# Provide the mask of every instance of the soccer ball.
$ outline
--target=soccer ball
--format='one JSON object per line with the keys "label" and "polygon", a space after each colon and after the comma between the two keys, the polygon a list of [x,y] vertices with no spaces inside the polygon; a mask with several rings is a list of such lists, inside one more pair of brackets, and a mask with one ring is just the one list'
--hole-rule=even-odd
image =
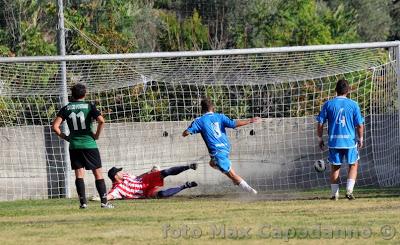
{"label": "soccer ball", "polygon": [[314,165],[314,169],[318,172],[324,172],[326,168],[326,166],[324,160],[320,159],[320,160],[315,161]]}

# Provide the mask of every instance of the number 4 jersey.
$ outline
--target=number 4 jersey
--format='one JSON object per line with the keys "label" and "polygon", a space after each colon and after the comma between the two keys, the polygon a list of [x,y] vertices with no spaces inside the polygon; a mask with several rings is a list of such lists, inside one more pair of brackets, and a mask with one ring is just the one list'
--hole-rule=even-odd
{"label": "number 4 jersey", "polygon": [[65,106],[58,112],[57,116],[67,121],[67,123],[70,133],[70,149],[93,149],[97,148],[97,144],[93,137],[92,126],[92,121],[102,114],[98,111],[94,105],[88,102],[82,101],[76,101],[72,102]]}
{"label": "number 4 jersey", "polygon": [[356,127],[364,123],[364,118],[362,117],[359,105],[354,101],[343,96],[337,96],[324,104],[320,113],[316,119],[319,124],[323,124],[328,120],[328,130],[329,140],[328,144],[329,148],[347,149],[356,147]]}
{"label": "number 4 jersey", "polygon": [[191,134],[201,133],[202,137],[206,144],[209,152],[212,157],[218,152],[223,152],[230,153],[230,145],[228,137],[227,137],[225,128],[236,128],[236,122],[223,114],[208,112],[200,117],[196,118],[188,128],[188,132]]}

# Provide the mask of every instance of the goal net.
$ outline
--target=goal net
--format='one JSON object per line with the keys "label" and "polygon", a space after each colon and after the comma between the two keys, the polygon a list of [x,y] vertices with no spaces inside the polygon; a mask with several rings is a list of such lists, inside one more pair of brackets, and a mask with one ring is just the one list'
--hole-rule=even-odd
{"label": "goal net", "polygon": [[[366,119],[365,146],[361,151],[361,156],[357,186],[392,186],[400,184],[399,75],[397,42],[368,44],[214,51],[112,55],[23,58],[0,58],[0,200],[65,197],[75,194],[74,178],[65,150],[67,146],[52,133],[50,128],[51,122],[63,103],[62,60],[66,66],[67,88],[80,81],[88,86],[87,100],[94,101],[106,119],[106,128],[98,143],[102,159],[104,174],[112,166],[123,167],[125,171],[138,175],[149,170],[155,163],[162,168],[194,162],[199,164],[198,171],[187,171],[181,175],[168,178],[167,185],[193,180],[199,182],[199,188],[194,188],[185,193],[208,194],[226,193],[240,191],[224,175],[208,166],[210,157],[200,135],[184,138],[180,135],[196,117],[200,116],[200,98],[208,95],[216,105],[216,111],[224,113],[235,120],[258,116],[263,118],[262,122],[228,131],[232,145],[231,160],[235,170],[259,191],[298,190],[329,186],[329,170],[319,174],[313,170],[313,162],[318,159],[326,159],[327,152],[321,152],[317,146],[315,117],[325,101],[335,96],[335,85],[338,79],[345,78],[350,82],[352,88],[349,97],[358,102]],[[87,194],[96,194],[92,176],[85,176]],[[341,174],[342,184],[346,181],[345,168]]]}

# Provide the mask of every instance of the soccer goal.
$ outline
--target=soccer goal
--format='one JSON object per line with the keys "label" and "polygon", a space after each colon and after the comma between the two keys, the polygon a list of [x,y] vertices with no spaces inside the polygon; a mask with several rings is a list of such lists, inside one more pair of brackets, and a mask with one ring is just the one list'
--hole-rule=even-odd
{"label": "soccer goal", "polygon": [[[102,112],[107,122],[104,133],[98,142],[105,172],[112,166],[123,167],[126,171],[137,174],[147,171],[155,164],[165,167],[196,162],[200,164],[199,170],[186,173],[173,181],[196,180],[201,185],[196,191],[200,193],[225,193],[237,191],[226,177],[208,166],[209,156],[200,135],[183,138],[181,134],[192,120],[200,115],[199,103],[202,96],[209,96],[215,104],[217,112],[222,112],[234,119],[258,116],[263,118],[262,123],[249,125],[229,132],[232,148],[231,160],[235,168],[249,183],[260,191],[297,190],[328,186],[329,171],[318,173],[313,170],[314,160],[326,158],[326,152],[321,152],[317,146],[314,117],[319,111],[323,102],[335,96],[335,84],[338,79],[345,78],[350,82],[352,90],[349,96],[358,102],[366,119],[365,147],[361,152],[358,186],[392,186],[400,184],[399,57],[399,42],[357,44],[189,52],[37,57],[0,58],[0,200],[65,197],[75,194],[73,173],[70,168],[66,145],[52,133],[50,127],[51,121],[66,99],[66,93],[71,85],[77,82],[85,83],[88,87],[88,100],[93,101]],[[86,176],[88,194],[95,192],[91,177]]]}

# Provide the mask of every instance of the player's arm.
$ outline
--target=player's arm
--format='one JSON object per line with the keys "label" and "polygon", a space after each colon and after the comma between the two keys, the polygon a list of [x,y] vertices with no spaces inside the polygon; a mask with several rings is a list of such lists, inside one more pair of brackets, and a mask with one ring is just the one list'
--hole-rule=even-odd
{"label": "player's arm", "polygon": [[247,125],[253,123],[257,123],[261,121],[261,118],[260,117],[256,117],[248,119],[241,120],[243,119],[237,120],[235,120],[236,124],[236,125],[235,129],[236,128]]}
{"label": "player's arm", "polygon": [[57,116],[52,123],[52,129],[55,134],[62,139],[67,140],[65,141],[69,141],[69,137],[67,136],[63,133],[62,133],[60,128],[62,121],[63,123],[63,118],[59,116]]}
{"label": "player's arm", "polygon": [[323,138],[323,131],[325,122],[326,124],[327,118],[327,103],[325,103],[322,108],[319,114],[316,118],[317,124],[317,130],[318,144],[320,148],[322,151],[325,150],[325,146],[322,136]]}
{"label": "player's arm", "polygon": [[113,186],[109,191],[107,195],[107,201],[118,199],[121,199],[122,197],[121,193],[120,193],[118,188],[117,186]]}
{"label": "player's arm", "polygon": [[358,148],[362,148],[363,146],[363,138],[364,130],[364,126],[363,124],[359,124],[357,127],[358,141]]}
{"label": "player's arm", "polygon": [[194,120],[188,128],[184,131],[183,130],[182,136],[184,137],[188,136],[192,134],[195,134],[200,132],[201,128],[199,124],[198,120]]}
{"label": "player's arm", "polygon": [[362,148],[363,147],[363,143],[364,127],[364,119],[362,116],[361,111],[359,106],[357,106],[355,112],[354,119],[356,127],[356,129],[358,136],[358,148]]}
{"label": "player's arm", "polygon": [[97,127],[96,131],[93,136],[95,140],[99,139],[100,136],[102,131],[103,131],[105,124],[105,120],[103,116],[101,115],[99,115],[96,119],[97,123]]}
{"label": "player's arm", "polygon": [[325,145],[322,137],[323,135],[323,133],[324,125],[320,123],[317,123],[317,130],[318,144],[321,150],[324,150],[325,149]]}

